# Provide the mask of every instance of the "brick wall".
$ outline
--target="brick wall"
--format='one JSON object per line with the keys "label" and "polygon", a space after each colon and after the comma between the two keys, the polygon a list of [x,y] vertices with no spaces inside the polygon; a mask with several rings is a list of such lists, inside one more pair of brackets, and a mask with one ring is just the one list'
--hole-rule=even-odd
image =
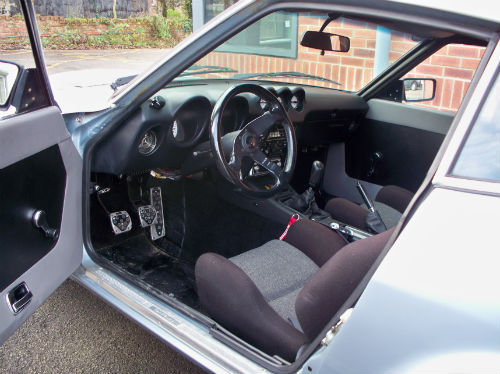
{"label": "brick wall", "polygon": [[451,44],[441,49],[410,72],[406,77],[414,77],[435,78],[437,83],[435,99],[430,104],[423,103],[419,105],[435,108],[446,111],[455,112],[458,108],[469,86],[470,82],[484,52],[485,48],[472,46],[458,45]]}
{"label": "brick wall", "polygon": [[[373,67],[375,54],[376,26],[366,23],[343,20],[338,20],[331,23],[324,31],[349,36],[352,48],[346,53],[326,52],[324,56],[320,55],[319,51],[303,47],[299,45],[296,59],[221,52],[213,52],[197,63],[202,64],[232,67],[240,72],[251,73],[282,71],[296,71],[323,77],[340,83],[340,85],[313,80],[301,79],[287,79],[286,82],[308,84],[352,91],[357,91],[373,79]],[[457,110],[472,78],[474,72],[484,52],[484,48],[458,45],[450,45],[440,50],[409,73],[406,77],[435,78],[437,82],[436,97],[432,102],[423,102],[416,105],[454,112]],[[389,56],[389,62],[393,63],[418,43],[409,35],[392,31]],[[324,20],[317,17],[299,16],[298,41],[306,30],[319,30]]]}

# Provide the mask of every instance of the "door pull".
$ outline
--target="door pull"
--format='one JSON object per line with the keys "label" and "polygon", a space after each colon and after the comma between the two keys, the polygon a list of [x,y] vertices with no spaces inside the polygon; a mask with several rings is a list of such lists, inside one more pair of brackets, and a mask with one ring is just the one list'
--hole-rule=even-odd
{"label": "door pull", "polygon": [[28,305],[31,300],[33,296],[31,292],[28,288],[25,282],[23,282],[17,286],[10,291],[7,295],[7,301],[10,307],[14,314],[17,314]]}

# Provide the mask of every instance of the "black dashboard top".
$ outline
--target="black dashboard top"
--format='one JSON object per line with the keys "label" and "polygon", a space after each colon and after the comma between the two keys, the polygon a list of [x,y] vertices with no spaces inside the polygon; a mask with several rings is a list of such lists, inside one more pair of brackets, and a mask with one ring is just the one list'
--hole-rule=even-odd
{"label": "black dashboard top", "polygon": [[[192,80],[172,83],[140,106],[133,116],[122,124],[109,136],[98,145],[92,161],[92,171],[114,174],[123,174],[140,172],[157,168],[179,170],[192,154],[195,148],[208,141],[208,129],[213,106],[224,92],[235,85],[250,82],[229,80]],[[356,120],[366,114],[368,107],[364,99],[352,93],[317,87],[295,85],[275,84],[265,82],[251,81],[266,88],[276,95],[287,110],[296,130],[299,145],[315,145],[341,141],[352,131],[351,127]],[[267,110],[267,103],[253,94],[240,94],[232,99],[226,108],[222,124],[226,133],[240,129],[247,123]]]}

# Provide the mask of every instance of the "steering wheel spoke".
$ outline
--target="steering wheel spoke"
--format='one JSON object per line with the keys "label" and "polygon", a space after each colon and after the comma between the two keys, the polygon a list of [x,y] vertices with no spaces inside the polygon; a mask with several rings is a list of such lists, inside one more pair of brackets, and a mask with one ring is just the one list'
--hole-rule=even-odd
{"label": "steering wheel spoke", "polygon": [[229,163],[228,161],[228,166],[232,169],[234,173],[239,174],[239,173],[241,169],[241,160],[238,156],[237,158],[234,151],[233,151],[230,158]]}
{"label": "steering wheel spoke", "polygon": [[248,132],[252,134],[257,135],[263,134],[269,130],[276,122],[280,117],[276,115],[277,109],[272,109],[274,110],[267,111],[247,124],[243,129],[244,132]]}

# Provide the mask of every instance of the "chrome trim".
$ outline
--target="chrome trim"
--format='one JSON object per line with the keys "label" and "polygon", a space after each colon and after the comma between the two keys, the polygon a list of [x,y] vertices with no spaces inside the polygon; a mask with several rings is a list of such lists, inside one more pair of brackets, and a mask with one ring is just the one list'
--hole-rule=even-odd
{"label": "chrome trim", "polygon": [[477,180],[454,176],[450,175],[451,169],[466,137],[470,129],[474,124],[477,115],[481,110],[483,102],[488,95],[490,87],[498,73],[500,62],[500,45],[498,41],[476,87],[463,111],[458,123],[455,128],[440,164],[433,179],[432,184],[439,186],[450,187],[456,189],[495,194],[500,194],[500,183],[491,181]]}
{"label": "chrome trim", "polygon": [[186,316],[165,303],[125,281],[110,271],[95,264],[84,250],[82,265],[73,273],[72,278],[105,300],[114,307],[151,332],[180,352],[197,363],[204,368],[212,372],[221,373],[271,373],[233,350],[228,346],[212,337],[208,328]]}
{"label": "chrome trim", "polygon": [[[31,302],[33,295],[27,286],[26,282],[21,282],[5,295],[6,301],[14,315],[16,315],[20,312]],[[22,286],[26,292],[22,298],[18,300],[11,300],[10,296],[12,292]]]}

